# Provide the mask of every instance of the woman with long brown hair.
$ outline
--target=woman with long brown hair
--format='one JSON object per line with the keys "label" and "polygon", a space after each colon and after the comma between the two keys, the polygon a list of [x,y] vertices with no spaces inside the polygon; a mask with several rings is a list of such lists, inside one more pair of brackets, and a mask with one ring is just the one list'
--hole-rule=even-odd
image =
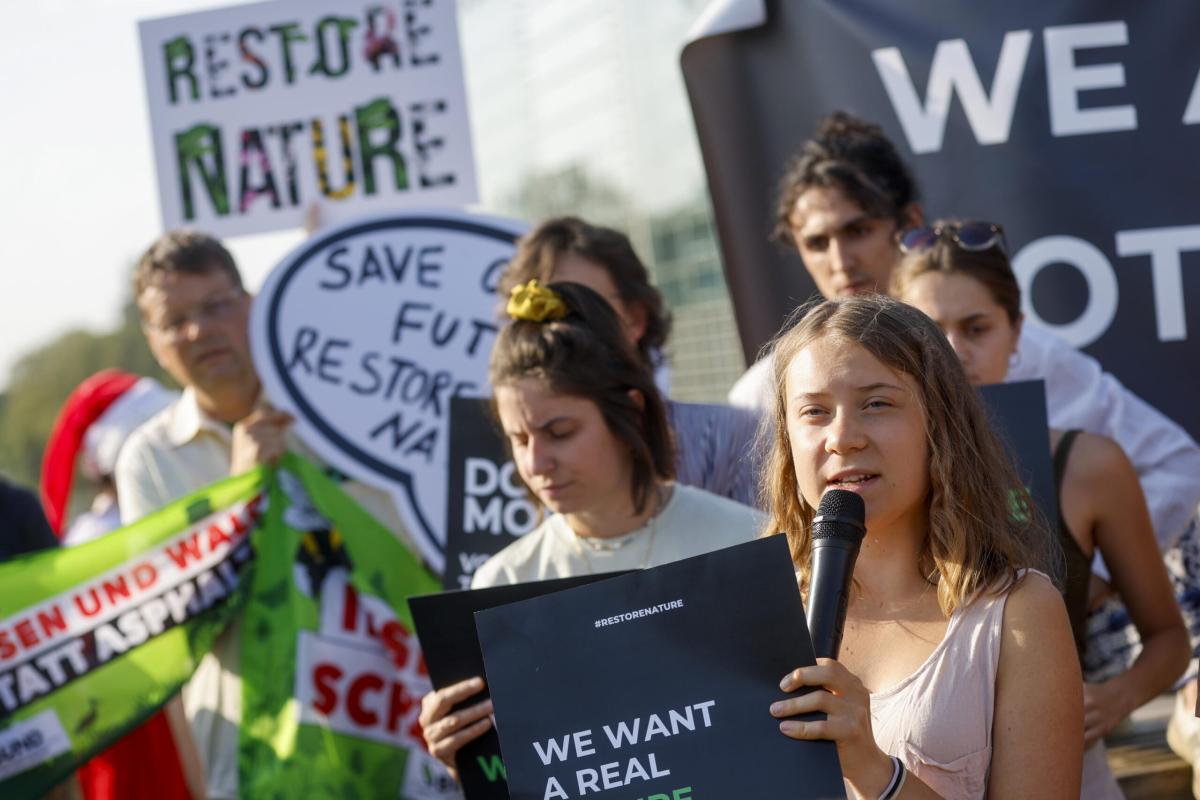
{"label": "woman with long brown hair", "polygon": [[[564,282],[543,287],[535,280],[514,287],[507,308],[511,321],[500,331],[491,355],[489,378],[494,394],[494,412],[509,443],[518,475],[549,513],[538,526],[493,557],[474,574],[473,588],[588,574],[640,569],[668,563],[754,539],[762,516],[745,505],[675,481],[672,433],[649,364],[640,356],[609,302],[586,286]],[[456,751],[491,727],[491,700],[480,701],[452,713],[451,708],[484,688],[479,676],[428,694],[423,700],[420,720],[431,753],[452,768]]]}
{"label": "woman with long brown hair", "polygon": [[[1086,671],[1089,663],[1104,662],[1097,647],[1088,652],[1087,629],[1091,564],[1098,553],[1111,571],[1111,587],[1124,601],[1143,647],[1130,667],[1102,680],[1091,678],[1084,685],[1085,752],[1082,797],[1093,800],[1123,796],[1106,764],[1102,738],[1135,709],[1169,687],[1187,666],[1189,646],[1187,633],[1154,534],[1137,473],[1116,441],[1088,432],[1050,430],[1048,444],[1053,454],[1060,511],[1057,530],[1066,560],[1064,592],[1077,649]],[[1020,287],[1008,259],[1000,226],[985,221],[941,221],[905,236],[907,254],[892,277],[892,294],[926,313],[943,330],[973,385],[1004,382],[1023,324]]]}
{"label": "woman with long brown hair", "polygon": [[[787,737],[836,741],[849,795],[870,798],[1070,797],[1078,794],[1082,745],[1081,681],[1062,598],[1046,573],[1058,569],[1052,539],[1035,514],[1013,514],[1011,509],[1033,506],[952,350],[936,326],[917,310],[881,295],[824,302],[810,308],[775,346],[774,440],[764,483],[771,516],[767,531],[787,534],[802,592],[807,593],[812,518],[823,493],[832,487],[860,493],[865,503],[867,532],[857,561],[839,658],[792,671],[780,681],[784,693],[811,686],[828,690],[781,698],[770,709]],[[797,720],[796,714],[824,711],[825,720]]]}
{"label": "woman with long brown hair", "polygon": [[650,280],[650,273],[625,233],[571,216],[547,218],[518,240],[515,254],[500,277],[497,290],[507,302],[512,290],[534,279],[545,285],[555,282],[573,282],[588,287],[605,299],[614,311],[622,333],[651,370],[663,397],[667,420],[675,436],[675,479],[678,484],[694,486],[750,506],[756,504],[757,478],[761,463],[755,443],[761,415],[755,410],[705,403],[680,402],[669,398],[665,384],[671,373],[665,356],[672,320],[661,292]]}

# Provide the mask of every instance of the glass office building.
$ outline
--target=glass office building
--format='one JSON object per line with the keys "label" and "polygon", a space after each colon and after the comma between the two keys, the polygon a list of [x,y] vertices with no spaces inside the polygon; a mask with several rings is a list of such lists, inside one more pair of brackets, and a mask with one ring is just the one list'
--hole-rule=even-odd
{"label": "glass office building", "polygon": [[687,33],[708,0],[459,0],[459,22],[483,210],[533,221],[549,215],[573,214],[626,231],[660,287],[675,318],[668,354],[672,368],[672,396],[682,400],[720,401],[745,366],[717,252],[704,172],[678,60]]}

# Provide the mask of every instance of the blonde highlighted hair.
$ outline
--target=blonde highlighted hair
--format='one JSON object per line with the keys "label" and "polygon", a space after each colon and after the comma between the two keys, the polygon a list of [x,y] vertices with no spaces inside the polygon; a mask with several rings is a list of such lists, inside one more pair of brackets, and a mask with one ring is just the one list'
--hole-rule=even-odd
{"label": "blonde highlighted hair", "polygon": [[936,581],[939,605],[947,616],[982,591],[1003,592],[1015,582],[1019,568],[1033,567],[1057,576],[1061,554],[989,421],[981,400],[968,380],[952,348],[933,322],[918,310],[881,294],[809,304],[796,311],[795,322],[777,337],[774,347],[774,398],[770,413],[774,426],[762,487],[763,500],[770,513],[768,533],[783,532],[788,538],[792,557],[807,593],[811,548],[811,525],[815,510],[801,497],[789,441],[786,384],[787,370],[798,353],[815,340],[830,336],[860,346],[892,370],[913,377],[924,420],[929,453],[929,493],[925,501],[929,528],[917,566],[930,582]]}

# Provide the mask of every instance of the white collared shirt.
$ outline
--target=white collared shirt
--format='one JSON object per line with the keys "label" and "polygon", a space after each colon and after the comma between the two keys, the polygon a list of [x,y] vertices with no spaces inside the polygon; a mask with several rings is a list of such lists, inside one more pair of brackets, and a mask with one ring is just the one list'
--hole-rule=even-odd
{"label": "white collared shirt", "polygon": [[[123,524],[128,524],[181,497],[229,476],[232,441],[231,428],[207,415],[200,409],[193,390],[188,387],[179,399],[137,429],[125,443],[118,458],[115,475]],[[382,490],[353,481],[347,481],[340,487],[416,553],[417,551],[390,497]],[[325,462],[289,430],[288,448],[320,466]]]}

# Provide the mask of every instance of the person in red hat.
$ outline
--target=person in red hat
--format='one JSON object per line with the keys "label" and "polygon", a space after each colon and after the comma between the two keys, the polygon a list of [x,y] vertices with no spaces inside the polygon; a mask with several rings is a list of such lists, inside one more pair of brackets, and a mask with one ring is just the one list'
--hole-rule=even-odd
{"label": "person in red hat", "polygon": [[[66,545],[76,545],[93,539],[120,527],[120,518],[113,475],[118,451],[130,433],[173,401],[178,394],[167,390],[152,378],[142,378],[114,369],[106,369],[87,378],[68,396],[52,430],[43,458],[41,478],[41,496],[48,521]],[[82,473],[101,487],[90,508],[67,525],[66,513],[77,463],[82,455]]]}
{"label": "person in red hat", "polygon": [[[87,378],[70,394],[58,416],[44,452],[41,475],[41,498],[50,527],[65,545],[77,545],[98,538],[120,527],[119,499],[112,479],[118,452],[131,432],[172,402],[178,394],[165,389],[156,381],[109,368]],[[192,796],[181,767],[167,710],[159,712],[78,770],[79,785],[86,800],[122,800],[126,798],[154,798],[164,800],[189,800]],[[67,512],[77,461],[81,461],[83,473],[101,487],[89,509],[68,524]]]}

